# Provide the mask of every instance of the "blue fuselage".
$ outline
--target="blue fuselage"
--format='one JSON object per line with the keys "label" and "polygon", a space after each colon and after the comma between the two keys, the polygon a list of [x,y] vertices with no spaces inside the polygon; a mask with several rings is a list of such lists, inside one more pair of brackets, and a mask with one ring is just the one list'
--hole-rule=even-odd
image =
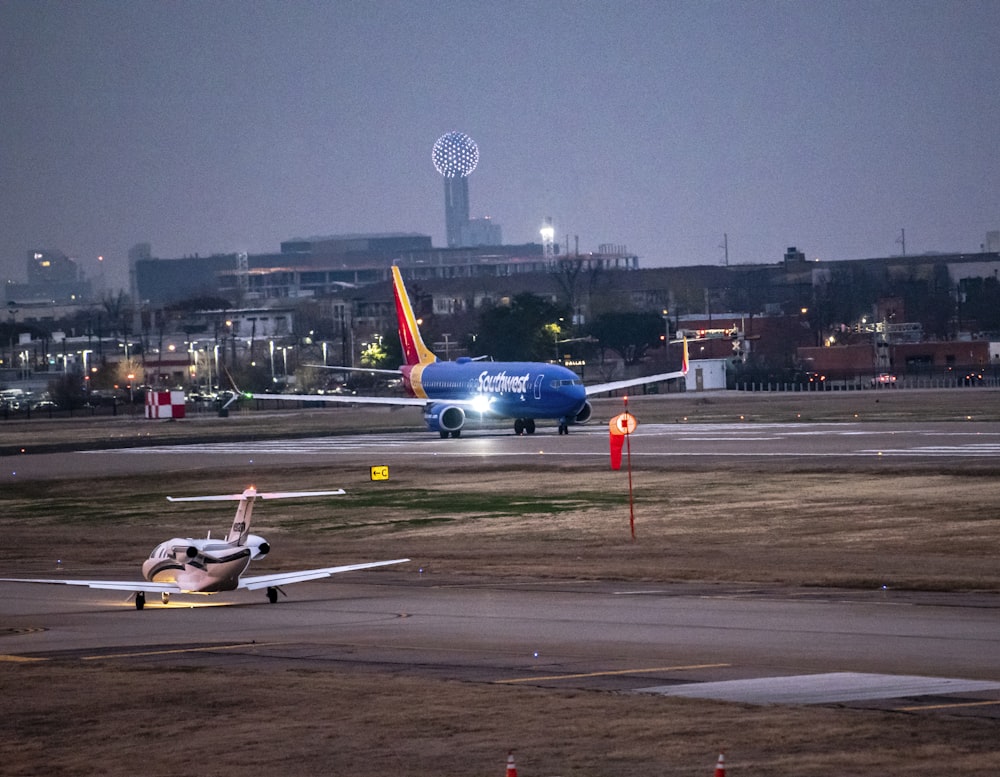
{"label": "blue fuselage", "polygon": [[538,362],[485,362],[461,358],[456,361],[445,361],[402,367],[405,387],[410,395],[434,402],[476,402],[478,409],[498,416],[529,419],[574,419],[586,405],[586,391],[580,377],[566,367]]}

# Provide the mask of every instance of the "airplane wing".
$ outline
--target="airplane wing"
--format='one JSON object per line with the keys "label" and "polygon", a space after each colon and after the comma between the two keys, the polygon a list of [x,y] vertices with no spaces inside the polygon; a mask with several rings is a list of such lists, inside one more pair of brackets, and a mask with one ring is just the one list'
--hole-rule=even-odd
{"label": "airplane wing", "polygon": [[400,406],[418,406],[422,407],[428,404],[428,400],[415,397],[383,397],[352,395],[310,395],[292,394],[258,393],[244,392],[238,396],[245,399],[298,401],[307,402],[330,402],[346,404],[376,404]]}
{"label": "airplane wing", "polygon": [[351,367],[335,365],[325,365],[310,363],[302,366],[319,369],[325,369],[333,371],[354,372],[359,372],[369,374],[381,374],[399,376],[403,374],[400,369],[389,369],[358,367]]}
{"label": "airplane wing", "polygon": [[363,563],[341,566],[277,573],[265,575],[242,577],[238,585],[239,589],[255,590],[270,587],[276,587],[325,578],[335,574],[407,562],[411,559],[397,559],[385,561]]}
{"label": "airplane wing", "polygon": [[179,593],[183,590],[175,583],[159,583],[144,581],[79,580],[75,579],[22,579],[0,578],[0,582],[50,584],[56,584],[88,587],[94,589],[124,591],[134,593],[140,591],[151,593]]}
{"label": "airplane wing", "polygon": [[683,355],[681,369],[677,371],[624,380],[586,386],[586,395],[590,396],[640,385],[664,381],[686,376],[689,366],[689,360],[688,341],[686,337],[682,339],[683,347]]}
{"label": "airplane wing", "polygon": [[682,377],[686,375],[686,369],[673,372],[657,374],[643,377],[585,386],[586,390],[587,396],[628,388],[639,385],[658,382]]}

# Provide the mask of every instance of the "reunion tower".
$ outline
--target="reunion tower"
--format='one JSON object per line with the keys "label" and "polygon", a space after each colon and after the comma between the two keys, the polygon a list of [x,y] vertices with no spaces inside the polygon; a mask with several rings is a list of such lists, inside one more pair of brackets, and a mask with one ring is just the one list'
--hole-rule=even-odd
{"label": "reunion tower", "polygon": [[459,132],[449,132],[438,139],[433,146],[432,159],[437,172],[444,177],[447,246],[451,248],[462,246],[462,230],[469,222],[469,201],[467,177],[475,170],[479,157],[479,151],[476,143],[466,134]]}

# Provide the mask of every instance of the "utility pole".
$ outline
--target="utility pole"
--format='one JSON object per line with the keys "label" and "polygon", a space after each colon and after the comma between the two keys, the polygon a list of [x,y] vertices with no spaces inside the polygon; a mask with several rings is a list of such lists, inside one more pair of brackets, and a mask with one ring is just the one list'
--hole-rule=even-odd
{"label": "utility pole", "polygon": [[901,237],[895,242],[901,244],[902,256],[906,257],[906,247],[905,232],[905,228],[901,228]]}
{"label": "utility pole", "polygon": [[723,242],[720,247],[724,250],[724,266],[729,267],[728,250],[728,234],[724,232],[724,238]]}

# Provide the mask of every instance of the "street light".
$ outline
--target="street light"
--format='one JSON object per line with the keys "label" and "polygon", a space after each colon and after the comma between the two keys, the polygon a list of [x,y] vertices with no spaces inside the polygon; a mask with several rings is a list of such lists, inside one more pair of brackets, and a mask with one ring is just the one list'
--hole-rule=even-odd
{"label": "street light", "polygon": [[8,301],[8,311],[10,318],[10,325],[11,329],[10,338],[10,360],[13,365],[14,359],[16,332],[16,316],[19,311],[14,302],[12,301]]}

